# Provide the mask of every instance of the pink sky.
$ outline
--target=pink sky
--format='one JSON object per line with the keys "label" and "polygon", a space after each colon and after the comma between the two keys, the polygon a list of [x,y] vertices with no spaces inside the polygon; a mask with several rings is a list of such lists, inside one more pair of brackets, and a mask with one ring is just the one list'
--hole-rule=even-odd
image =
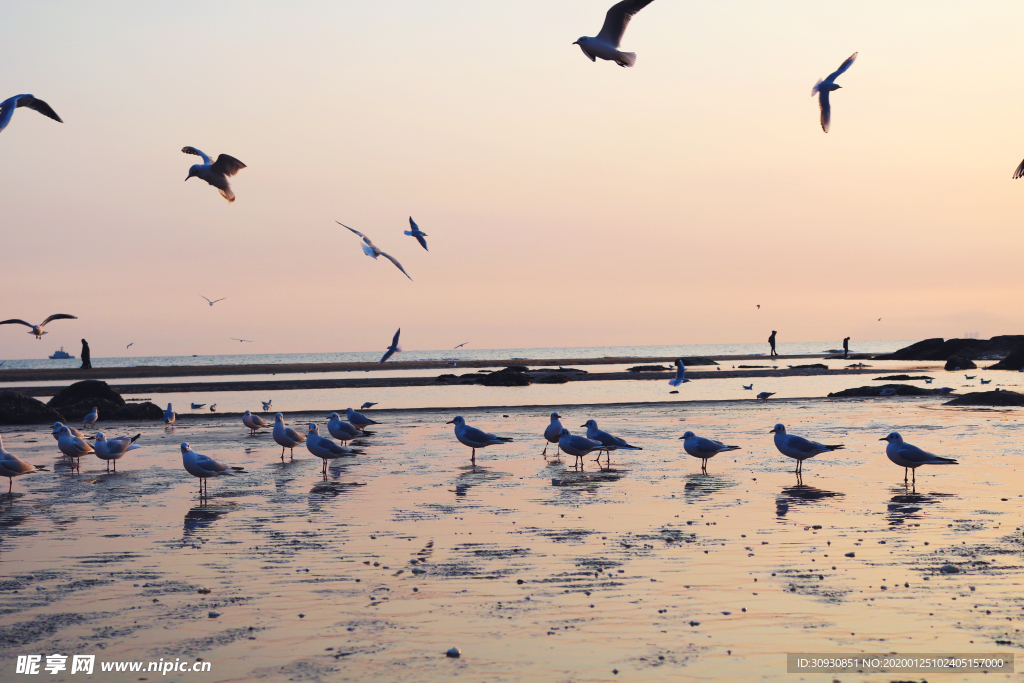
{"label": "pink sky", "polygon": [[[2,98],[27,91],[51,103],[64,125],[21,108],[0,136],[0,205],[3,209],[3,270],[7,287],[0,316],[40,321],[52,312],[73,313],[80,320],[56,322],[41,345],[15,326],[0,327],[0,358],[38,357],[89,338],[95,356],[130,355],[220,354],[239,351],[231,336],[257,340],[248,353],[381,350],[400,325],[405,348],[572,346],[763,341],[774,328],[787,340],[894,339],[1020,332],[1023,182],[1009,179],[1024,154],[1024,86],[1017,72],[1021,3],[654,2],[633,19],[622,45],[639,55],[633,70],[587,60],[572,41],[597,32],[610,2],[585,0],[490,2],[41,3],[16,0],[0,4]],[[185,145],[236,156],[248,165],[231,182],[239,200],[230,205],[201,180],[183,182],[194,159],[178,151]],[[831,133],[821,132],[811,86],[856,50],[861,54],[834,94]],[[335,219],[361,230],[405,265],[414,283],[384,260],[373,262]],[[429,254],[402,233],[411,214],[429,236]],[[229,298],[211,309],[198,295]]]}

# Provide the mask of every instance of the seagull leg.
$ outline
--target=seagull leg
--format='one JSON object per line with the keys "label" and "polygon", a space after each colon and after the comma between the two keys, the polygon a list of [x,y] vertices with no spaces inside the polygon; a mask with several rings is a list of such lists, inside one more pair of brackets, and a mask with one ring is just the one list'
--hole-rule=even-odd
{"label": "seagull leg", "polygon": [[471,461],[474,467],[475,467],[475,448],[473,448],[472,451],[471,457]]}
{"label": "seagull leg", "polygon": [[547,442],[542,453],[542,457],[545,457],[546,459],[546,451],[549,444]]}

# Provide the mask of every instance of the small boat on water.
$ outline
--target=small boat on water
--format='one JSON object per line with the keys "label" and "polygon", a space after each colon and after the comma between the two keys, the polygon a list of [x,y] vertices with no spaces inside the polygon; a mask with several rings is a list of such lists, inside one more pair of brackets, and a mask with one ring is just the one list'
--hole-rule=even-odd
{"label": "small boat on water", "polygon": [[75,357],[67,353],[62,346],[59,350],[54,352],[49,358],[52,359],[72,359]]}

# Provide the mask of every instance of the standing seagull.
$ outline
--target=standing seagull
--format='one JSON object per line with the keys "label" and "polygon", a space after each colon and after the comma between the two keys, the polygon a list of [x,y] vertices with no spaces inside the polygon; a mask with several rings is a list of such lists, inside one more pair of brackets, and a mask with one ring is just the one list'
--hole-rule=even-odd
{"label": "standing seagull", "polygon": [[[547,442],[556,444],[556,457],[559,450],[558,445],[563,426],[560,420],[560,415],[556,412],[550,413],[550,422],[548,426],[544,431],[544,437]],[[546,451],[549,444],[545,444],[544,450],[541,457],[546,457]]]}
{"label": "standing seagull", "polygon": [[559,440],[559,448],[566,453],[575,457],[576,461],[573,467],[579,466],[582,471],[584,457],[595,450],[599,451],[603,449],[603,444],[598,441],[589,439],[585,437],[573,435],[566,429],[562,429]]}
{"label": "standing seagull", "polygon": [[429,251],[425,238],[427,234],[421,231],[410,215],[409,221],[411,229],[404,232],[405,235],[413,236],[425,250]]}
{"label": "standing seagull", "polygon": [[402,350],[399,344],[400,328],[396,331],[391,344],[387,349],[378,364],[382,364],[388,360],[394,353],[400,353]]}
{"label": "standing seagull", "polygon": [[675,363],[677,367],[677,372],[676,377],[669,381],[669,384],[674,387],[678,387],[680,384],[689,382],[690,380],[685,377],[685,371],[686,369],[682,359],[677,359]]}
{"label": "standing seagull", "polygon": [[[633,446],[629,444],[624,440],[609,433],[599,429],[595,420],[591,419],[580,427],[586,427],[587,431],[587,438],[591,440],[595,440],[601,443],[606,454],[607,461],[606,465],[610,468],[610,450],[626,449],[627,450],[642,450],[642,448]],[[600,452],[597,461],[599,464]]]}
{"label": "standing seagull", "polygon": [[204,481],[210,477],[227,476],[236,476],[237,472],[245,470],[240,467],[232,467],[218,462],[207,456],[193,451],[189,443],[185,442],[180,444],[184,469],[194,476],[200,478],[200,495],[204,495]]}
{"label": "standing seagull", "polygon": [[12,493],[13,481],[14,477],[39,471],[47,471],[44,466],[38,466],[30,464],[5,450],[2,441],[2,437],[0,437],[0,476],[9,477],[9,494]]}
{"label": "standing seagull", "polygon": [[[72,435],[71,429],[65,425],[62,429],[58,438],[58,449],[65,455],[70,458],[80,458],[94,451],[93,447],[89,444],[81,437]],[[76,465],[80,466],[80,459]]]}
{"label": "standing seagull", "polygon": [[775,434],[774,441],[777,448],[783,455],[797,460],[796,473],[802,473],[802,461],[818,454],[845,448],[844,445],[827,445],[810,441],[802,437],[787,434],[784,425],[779,423],[769,432]]}
{"label": "standing seagull", "polygon": [[347,421],[357,428],[361,430],[368,426],[372,425],[381,424],[356,411],[351,408],[346,408]]}
{"label": "standing seagull", "polygon": [[726,445],[718,441],[696,436],[692,431],[687,431],[680,439],[684,440],[683,446],[685,451],[692,456],[702,459],[702,463],[701,468],[702,472],[707,473],[707,460],[720,452],[724,452],[741,449],[739,446]]}
{"label": "standing seagull", "polygon": [[388,254],[378,249],[366,235],[348,226],[336,221],[340,225],[341,225],[359,236],[362,240],[361,246],[364,253],[369,256],[375,259],[379,256],[383,256],[389,260],[404,274],[411,280],[412,279],[397,260]]}
{"label": "standing seagull", "polygon": [[98,408],[94,407],[91,413],[87,414],[83,419],[83,429],[89,425],[94,425],[98,419]]}
{"label": "standing seagull", "polygon": [[186,181],[192,177],[198,177],[218,189],[221,195],[230,202],[235,202],[235,196],[229,185],[227,178],[234,175],[241,169],[247,167],[241,161],[227,154],[221,154],[214,163],[205,153],[191,146],[187,146],[181,149],[183,153],[194,155],[201,157],[204,163],[191,166]]}
{"label": "standing seagull", "polygon": [[371,408],[378,403],[374,402],[365,402],[360,406],[360,410],[363,410]]}
{"label": "standing seagull", "polygon": [[48,332],[41,330],[45,325],[54,320],[61,319],[77,319],[77,317],[69,314],[55,314],[48,317],[41,323],[37,325],[32,324],[20,319],[11,319],[0,321],[0,325],[17,323],[31,328],[29,333],[35,335],[38,341],[42,336]]}
{"label": "standing seagull", "polygon": [[246,410],[243,415],[242,420],[244,425],[250,429],[250,436],[254,436],[259,429],[272,426],[267,422],[263,418],[257,415],[252,415],[250,410]]}
{"label": "standing seagull", "polygon": [[216,299],[218,300],[211,300],[206,297],[202,295],[200,295],[202,299],[203,298],[208,302],[211,307],[217,302],[225,300],[227,297]]}
{"label": "standing seagull", "polygon": [[834,83],[835,79],[849,69],[859,53],[855,52],[846,60],[842,63],[838,69],[823,80],[819,80],[812,89],[812,95],[818,94],[820,113],[820,120],[821,126],[824,132],[828,133],[830,125],[830,110],[829,93],[842,87]]}
{"label": "standing seagull", "polygon": [[273,429],[273,438],[275,442],[282,446],[281,460],[284,460],[284,452],[285,448],[291,449],[291,457],[294,458],[294,447],[300,444],[306,440],[306,436],[299,434],[293,429],[286,426],[282,413],[276,413]]}
{"label": "standing seagull", "polygon": [[[168,403],[167,408],[164,412],[163,417],[164,423],[168,425],[173,425],[176,419],[176,414],[172,408],[172,403]],[[192,404],[194,409],[196,404]]]}
{"label": "standing seagull", "polygon": [[356,449],[351,449],[340,445],[334,442],[330,439],[319,435],[317,424],[309,423],[308,432],[306,438],[306,445],[309,452],[323,460],[323,467],[322,472],[326,478],[327,472],[327,461],[342,457],[349,456],[362,455],[363,451]]}
{"label": "standing seagull", "polygon": [[903,441],[902,436],[897,432],[893,432],[879,440],[887,441],[886,454],[889,460],[895,464],[905,468],[905,478],[903,482],[907,483],[907,468],[914,472],[913,483],[916,483],[916,468],[925,464],[937,464],[942,465],[957,464],[957,460],[938,456]]}
{"label": "standing seagull", "polygon": [[587,57],[594,61],[599,57],[604,60],[613,61],[623,67],[633,67],[636,60],[636,53],[622,52],[618,50],[623,35],[630,21],[634,15],[649,4],[653,0],[624,0],[612,6],[607,13],[604,23],[597,37],[582,37],[573,43],[578,45]]}
{"label": "standing seagull", "polygon": [[141,432],[133,437],[119,437],[110,439],[106,439],[103,433],[99,432],[96,436],[94,453],[101,459],[107,461],[107,470],[109,473],[111,461],[113,461],[114,467],[114,472],[116,472],[116,460],[121,458],[127,451],[141,448],[142,447],[133,443],[140,438]]}
{"label": "standing seagull", "polygon": [[756,399],[761,400],[765,402],[771,397],[769,396],[775,395],[776,392],[760,392],[756,397]]}
{"label": "standing seagull", "polygon": [[342,420],[337,412],[329,414],[327,426],[328,431],[332,436],[340,441],[344,445],[356,438],[363,436],[371,436],[375,433],[363,431],[350,423]]}
{"label": "standing seagull", "polygon": [[58,122],[64,123],[53,109],[45,102],[36,98],[30,94],[20,94],[7,99],[0,103],[0,131],[4,130],[12,118],[15,108],[23,107],[27,107],[36,111]]}
{"label": "standing seagull", "polygon": [[476,448],[483,448],[490,445],[496,445],[511,441],[512,437],[502,437],[483,432],[483,431],[467,425],[463,417],[458,416],[445,424],[455,424],[454,430],[457,440],[461,443],[472,448],[471,462],[475,468],[475,452]]}

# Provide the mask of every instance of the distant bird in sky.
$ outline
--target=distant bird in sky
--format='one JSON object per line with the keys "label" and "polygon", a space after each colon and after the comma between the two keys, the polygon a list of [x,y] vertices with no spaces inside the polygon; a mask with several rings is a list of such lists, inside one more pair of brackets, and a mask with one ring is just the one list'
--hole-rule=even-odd
{"label": "distant bird in sky", "polygon": [[37,325],[32,324],[20,319],[11,319],[0,321],[0,325],[7,324],[21,324],[31,328],[29,333],[35,335],[38,341],[46,332],[42,328],[50,322],[54,320],[63,319],[77,319],[77,317],[69,314],[55,314],[49,316],[41,323]]}
{"label": "distant bird in sky", "polygon": [[411,229],[404,232],[405,235],[413,236],[425,250],[429,251],[425,238],[428,235],[420,230],[418,226],[410,216],[409,220]]}
{"label": "distant bird in sky", "polygon": [[387,347],[386,351],[378,363],[378,364],[382,364],[388,360],[393,354],[403,351],[399,345],[400,327],[394,335],[391,345]]}
{"label": "distant bird in sky", "polygon": [[134,343],[130,343],[126,346],[126,350],[132,346],[134,345]]}
{"label": "distant bird in sky", "polygon": [[205,295],[200,295],[202,299],[203,297],[209,304],[209,306],[213,306],[217,302],[225,300],[227,297],[220,298],[216,300],[211,300],[204,296]]}
{"label": "distant bird in sky", "polygon": [[218,189],[221,195],[230,202],[235,202],[235,196],[229,185],[227,178],[234,175],[240,170],[247,167],[241,161],[227,154],[221,154],[214,163],[205,153],[191,146],[187,146],[181,149],[183,153],[201,157],[204,163],[191,166],[186,181],[193,177],[198,177]]}
{"label": "distant bird in sky", "polygon": [[411,280],[413,280],[398,261],[393,257],[377,248],[367,236],[360,232],[337,221],[335,222],[350,230],[361,238],[361,246],[364,253],[369,256],[375,259],[379,256],[383,256],[393,263],[397,268]]}
{"label": "distant bird in sky", "polygon": [[252,343],[252,340],[243,339],[237,338],[231,338],[231,340],[235,340],[235,341]]}
{"label": "distant bird in sky", "polygon": [[881,321],[882,319],[883,318],[878,318],[878,321]]}
{"label": "distant bird in sky", "polygon": [[757,308],[758,309],[760,309],[760,305],[758,303]]}
{"label": "distant bird in sky", "polygon": [[360,410],[363,410],[371,408],[378,404],[375,402],[365,402],[360,406]]}
{"label": "distant bird in sky", "polygon": [[835,79],[849,69],[859,53],[855,52],[846,60],[842,63],[838,69],[823,80],[819,80],[812,89],[812,95],[818,94],[820,113],[820,120],[821,126],[824,132],[829,132],[831,111],[829,97],[830,92],[842,87],[834,83]]}
{"label": "distant bird in sky", "polygon": [[774,434],[774,441],[777,448],[783,455],[797,460],[796,473],[802,472],[802,461],[822,453],[845,448],[843,444],[833,445],[827,445],[810,441],[802,437],[788,434],[783,424],[779,423],[769,432]]}
{"label": "distant bird in sky", "polygon": [[691,431],[687,431],[680,439],[684,440],[683,446],[685,451],[692,456],[702,459],[701,469],[706,474],[707,462],[708,459],[721,452],[726,452],[740,449],[739,446],[726,445],[722,442],[697,436]]}
{"label": "distant bird in sky", "polygon": [[197,410],[202,408],[207,404],[203,404],[191,403],[190,407],[192,408],[190,409]]}
{"label": "distant bird in sky", "polygon": [[682,359],[677,359],[675,363],[677,367],[677,372],[676,377],[669,381],[669,384],[674,387],[678,387],[680,384],[689,382],[690,380],[685,377],[685,371],[686,369]]}
{"label": "distant bird in sky", "polygon": [[3,446],[2,439],[0,437],[0,476],[9,477],[9,494],[12,493],[13,481],[13,477],[40,471],[49,471],[43,466],[37,466],[29,463],[6,451]]}
{"label": "distant bird in sky", "polygon": [[753,388],[753,383],[749,385],[743,385],[743,389],[746,390],[752,390]]}
{"label": "distant bird in sky", "polygon": [[636,61],[636,53],[618,51],[625,30],[634,15],[649,4],[653,0],[624,0],[612,6],[607,12],[603,26],[596,37],[582,37],[573,43],[579,46],[584,53],[592,62],[599,58],[614,62],[623,67],[633,67]]}
{"label": "distant bird in sky", "polygon": [[937,464],[941,465],[958,464],[955,459],[938,456],[905,442],[899,432],[893,432],[879,440],[887,441],[886,454],[889,460],[895,464],[905,468],[905,483],[907,479],[907,470],[914,472],[914,482],[916,482],[916,468],[925,464]]}
{"label": "distant bird in sky", "polygon": [[36,111],[58,122],[64,123],[53,109],[45,102],[36,98],[30,94],[20,94],[7,99],[0,103],[0,131],[3,131],[10,121],[16,108],[23,107],[27,107]]}
{"label": "distant bird in sky", "polygon": [[453,350],[464,346],[469,343],[467,342],[465,342],[453,347]]}
{"label": "distant bird in sky", "polygon": [[761,392],[755,397],[758,399],[766,402],[770,396],[775,395],[776,392]]}

